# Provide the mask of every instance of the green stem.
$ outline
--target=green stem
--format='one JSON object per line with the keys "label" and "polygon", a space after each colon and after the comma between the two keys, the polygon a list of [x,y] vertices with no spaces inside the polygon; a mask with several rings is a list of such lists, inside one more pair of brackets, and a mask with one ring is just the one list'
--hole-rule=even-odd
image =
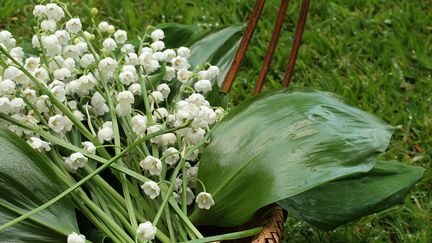
{"label": "green stem", "polygon": [[181,167],[182,173],[182,203],[181,207],[184,214],[187,215],[187,187],[188,179],[186,171],[185,163],[183,163]]}
{"label": "green stem", "polygon": [[49,66],[49,62],[43,47],[42,40],[36,29],[36,36],[38,40],[42,56],[42,60],[47,68],[46,69],[48,73],[49,77],[51,81],[54,80],[54,77],[52,73],[50,68],[48,68]]}
{"label": "green stem", "polygon": [[108,216],[92,201],[85,195],[82,195],[81,198],[88,207],[95,212],[100,219],[112,230],[116,232],[121,238],[127,242],[133,242],[133,239],[132,239],[124,232],[122,228],[118,225]]}
{"label": "green stem", "polygon": [[20,95],[19,95],[30,108],[35,112],[39,119],[43,124],[44,125],[48,127],[48,123],[47,123],[45,118],[43,117],[41,112],[37,109],[33,103],[26,98],[28,97],[26,97],[20,93]]}
{"label": "green stem", "polygon": [[259,234],[264,229],[261,227],[257,227],[255,228],[246,230],[232,233],[225,234],[198,239],[184,242],[187,243],[201,243],[219,241],[228,240],[232,240],[249,237],[249,236],[253,236]]}
{"label": "green stem", "polygon": [[[112,124],[114,138],[115,148],[115,153],[116,155],[121,152],[119,148],[121,145],[119,127],[113,100],[111,94],[110,96],[111,91],[107,84],[101,73],[100,75],[102,79],[102,84],[104,88],[107,93],[107,97],[108,103]],[[137,228],[138,226],[136,219],[135,213],[135,209],[130,196],[129,189],[126,183],[127,179],[125,174],[121,174],[120,179],[122,186],[123,193],[125,198],[128,214],[133,228]],[[119,159],[119,164],[123,164],[122,159]]]}
{"label": "green stem", "polygon": [[[94,154],[89,153],[84,150],[73,145],[58,138],[43,130],[38,127],[29,125],[25,123],[4,114],[0,112],[0,119],[2,119],[18,126],[34,132],[47,140],[62,147],[70,150],[75,152],[79,152],[83,154],[83,155],[87,157],[103,164],[106,164],[109,160],[101,157]],[[143,175],[121,165],[115,164],[111,164],[110,167],[115,169],[132,177],[142,182],[146,182],[151,180]],[[184,128],[188,126],[186,123],[185,125],[175,128],[165,130],[166,133],[171,132]],[[159,131],[158,134],[162,134],[163,131]]]}
{"label": "green stem", "polygon": [[[189,219],[187,215],[183,214],[183,212],[178,205],[175,200],[176,199],[170,198],[169,203],[176,213],[184,223],[187,227],[187,229],[192,231],[194,235],[195,235],[200,238],[202,238],[204,237],[193,224]],[[165,190],[167,190],[166,187]]]}
{"label": "green stem", "polygon": [[131,235],[135,235],[136,233],[136,228],[133,228],[126,218],[125,218],[124,214],[121,213],[116,207],[112,205],[108,205],[109,209],[117,216],[115,217],[119,218],[119,219],[129,232]]}
{"label": "green stem", "polygon": [[74,196],[74,200],[77,205],[80,205],[80,207],[79,207],[84,214],[96,225],[99,230],[100,230],[109,237],[115,242],[121,242],[120,238],[118,238],[118,236],[112,233],[109,229],[98,217],[94,216],[90,209],[87,208],[80,200],[75,197]]}
{"label": "green stem", "polygon": [[153,122],[153,118],[151,113],[151,109],[147,95],[147,90],[144,78],[142,74],[143,70],[144,69],[140,66],[138,71],[139,79],[139,84],[140,82],[142,96],[146,112],[146,115],[147,119],[149,122]]}
{"label": "green stem", "polygon": [[[89,183],[92,188],[92,195],[93,200],[97,200],[98,204],[101,206],[102,210],[118,224],[121,225],[121,223],[119,219],[114,215],[113,215],[107,202],[106,203],[107,198],[102,192],[99,188],[91,183]],[[112,203],[108,204],[111,205],[112,205]]]}
{"label": "green stem", "polygon": [[144,136],[133,143],[125,149],[120,153],[95,170],[94,171],[60,194],[42,205],[35,209],[20,216],[20,217],[16,218],[1,226],[0,227],[0,231],[1,231],[15,224],[20,222],[45,209],[66,196],[82,185],[105,169],[118,160],[133,148],[146,141],[152,138],[163,134],[168,131],[174,129],[169,129],[164,131],[160,131]]}
{"label": "green stem", "polygon": [[[67,116],[70,120],[80,131],[83,135],[89,139],[92,143],[96,145],[100,145],[99,140],[95,137],[92,134],[84,125],[81,121],[79,121],[71,111],[51,93],[44,83],[42,83],[35,78],[30,72],[23,67],[21,63],[11,56],[4,47],[0,45],[0,52],[10,59],[27,77],[31,79],[42,93],[48,96],[50,100],[63,114]],[[108,153],[104,148],[99,151],[104,157],[109,157]]]}
{"label": "green stem", "polygon": [[211,135],[211,131],[209,131],[204,138],[194,145],[186,152],[185,156],[182,157],[179,163],[176,167],[171,176],[170,183],[170,185],[161,205],[153,221],[153,225],[156,225],[164,209],[168,202],[169,198],[171,198],[173,193],[175,184],[175,180],[177,177],[181,168],[185,162],[187,158],[191,156],[196,149],[205,144],[205,143],[210,136]]}
{"label": "green stem", "polygon": [[183,227],[183,226],[180,221],[175,219],[174,221],[173,219],[174,225],[175,226],[177,233],[178,231],[178,235],[180,239],[180,240],[185,241],[187,240],[187,235],[184,228]]}
{"label": "green stem", "polygon": [[166,207],[165,210],[166,221],[168,229],[170,235],[171,241],[175,243],[176,242],[176,238],[174,233],[175,233],[173,229],[169,207]]}

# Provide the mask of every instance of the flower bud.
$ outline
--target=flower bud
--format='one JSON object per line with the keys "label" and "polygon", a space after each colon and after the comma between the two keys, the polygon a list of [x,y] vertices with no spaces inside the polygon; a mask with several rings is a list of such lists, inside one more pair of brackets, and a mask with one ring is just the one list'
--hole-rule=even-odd
{"label": "flower bud", "polygon": [[99,12],[97,8],[94,7],[90,9],[92,10],[90,11],[92,16],[94,16],[98,15]]}

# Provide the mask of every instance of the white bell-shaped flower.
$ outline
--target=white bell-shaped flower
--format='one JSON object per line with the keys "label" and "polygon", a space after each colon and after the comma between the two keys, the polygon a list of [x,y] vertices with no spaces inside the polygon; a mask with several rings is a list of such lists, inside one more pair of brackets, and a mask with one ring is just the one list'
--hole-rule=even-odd
{"label": "white bell-shaped flower", "polygon": [[176,52],[172,49],[167,49],[163,51],[164,54],[166,58],[166,60],[169,60],[170,61],[177,56]]}
{"label": "white bell-shaped flower", "polygon": [[57,26],[56,25],[56,21],[51,19],[45,19],[47,20],[43,20],[40,25],[41,29],[44,31],[50,32],[54,32],[55,31]]}
{"label": "white bell-shaped flower", "polygon": [[140,162],[140,166],[145,170],[147,170],[150,174],[151,175],[159,175],[162,169],[162,161],[150,155],[148,155],[145,159]]}
{"label": "white bell-shaped flower", "polygon": [[165,46],[164,42],[160,41],[156,41],[151,44],[151,48],[155,51],[159,51],[164,49],[165,47]]}
{"label": "white bell-shaped flower", "polygon": [[44,151],[50,151],[51,149],[48,142],[44,141],[39,138],[35,137],[32,137],[27,141],[31,147],[41,152]]}
{"label": "white bell-shaped flower", "polygon": [[127,40],[127,32],[123,30],[117,30],[114,34],[115,41],[120,44],[124,44]]}
{"label": "white bell-shaped flower", "polygon": [[90,65],[94,63],[95,61],[95,59],[93,55],[91,54],[84,54],[81,58],[79,63],[81,67],[86,68]]}
{"label": "white bell-shaped flower", "polygon": [[110,31],[109,30],[109,23],[104,21],[103,21],[99,23],[98,28],[102,33]]}
{"label": "white bell-shaped flower", "polygon": [[74,233],[69,234],[67,238],[67,243],[85,243],[86,241],[86,239],[84,235],[76,233],[77,232],[72,232]]}
{"label": "white bell-shaped flower", "polygon": [[191,66],[190,65],[187,60],[183,57],[179,56],[172,58],[171,62],[173,66],[176,70],[187,69]]}
{"label": "white bell-shaped flower", "polygon": [[49,19],[54,19],[52,20],[58,21],[62,19],[65,15],[63,9],[56,4],[54,3],[49,3],[51,4],[47,4],[45,7],[44,15]]}
{"label": "white bell-shaped flower", "polygon": [[118,92],[117,99],[118,103],[124,105],[132,105],[130,104],[134,103],[134,98],[133,94],[129,91],[123,91],[119,93]]}
{"label": "white bell-shaped flower", "polygon": [[116,112],[116,113],[119,117],[123,117],[131,113],[132,109],[132,106],[129,104],[124,104],[121,103],[117,104],[115,108]]}
{"label": "white bell-shaped flower", "polygon": [[103,76],[108,78],[112,76],[117,66],[117,61],[109,57],[108,57],[101,60],[98,65],[99,70]]}
{"label": "white bell-shaped flower", "polygon": [[196,200],[197,206],[201,209],[205,209],[209,210],[211,206],[213,206],[215,203],[210,193],[205,192],[201,192],[196,196]]}
{"label": "white bell-shaped flower", "polygon": [[89,159],[82,154],[78,152],[76,152],[67,157],[66,156],[64,163],[65,161],[66,166],[69,170],[73,172],[77,170],[79,168],[83,168],[87,162],[88,160]]}
{"label": "white bell-shaped flower", "polygon": [[190,57],[191,53],[190,49],[186,47],[180,47],[179,49],[178,47],[177,54],[177,55],[186,59]]}
{"label": "white bell-shaped flower", "polygon": [[142,94],[141,85],[137,83],[135,83],[131,84],[128,88],[128,92],[129,91],[135,96],[140,96]]}
{"label": "white bell-shaped flower", "polygon": [[25,64],[24,66],[27,70],[32,72],[33,71],[37,68],[39,67],[40,62],[40,58],[38,57],[30,57],[25,60]]}
{"label": "white bell-shaped flower", "polygon": [[164,101],[164,97],[162,93],[158,91],[153,91],[148,97],[150,103],[156,103],[156,104],[160,103]]}
{"label": "white bell-shaped flower", "polygon": [[157,29],[153,31],[152,30],[151,37],[153,41],[157,41],[163,39],[165,37],[164,33],[161,29]]}
{"label": "white bell-shaped flower", "polygon": [[134,116],[133,116],[131,120],[132,127],[132,131],[137,135],[141,137],[144,136],[147,129],[147,119],[145,116],[138,114]]}
{"label": "white bell-shaped flower", "polygon": [[10,112],[10,102],[9,98],[5,97],[0,97],[0,113],[9,114]]}
{"label": "white bell-shaped flower", "polygon": [[58,133],[69,131],[72,129],[72,122],[66,117],[59,114],[58,114],[49,118],[48,122],[48,126],[54,131]]}
{"label": "white bell-shaped flower", "polygon": [[163,152],[163,156],[165,157],[165,163],[166,163],[171,166],[177,163],[180,159],[180,155],[179,151],[175,148],[174,147],[170,147]]}
{"label": "white bell-shaped flower", "polygon": [[144,193],[152,199],[155,199],[160,193],[160,188],[156,182],[152,181],[146,181],[141,187],[144,191]]}
{"label": "white bell-shaped flower", "polygon": [[210,81],[206,79],[205,79],[197,81],[194,85],[194,89],[198,92],[206,94],[207,93],[212,90],[212,85]]}
{"label": "white bell-shaped flower", "polygon": [[105,102],[105,100],[103,97],[99,92],[95,92],[92,97],[91,99],[92,111],[95,115],[99,116],[103,115],[110,110]]}
{"label": "white bell-shaped flower", "polygon": [[110,141],[113,139],[113,135],[112,122],[105,122],[102,126],[102,128],[98,131],[97,135],[100,142],[102,143]]}
{"label": "white bell-shaped flower", "polygon": [[81,30],[82,26],[81,22],[79,18],[73,18],[66,22],[66,29],[71,33],[77,33]]}
{"label": "white bell-shaped flower", "polygon": [[121,48],[121,53],[132,53],[136,50],[134,50],[134,46],[131,44],[124,44]]}
{"label": "white bell-shaped flower", "polygon": [[163,84],[159,84],[156,89],[158,91],[162,93],[164,98],[167,98],[169,95],[171,91],[169,87],[166,83],[161,83]]}
{"label": "white bell-shaped flower", "polygon": [[157,232],[157,228],[155,226],[154,227],[150,221],[147,221],[147,222],[139,224],[139,225],[136,232],[137,236],[140,240],[152,240],[154,239]]}
{"label": "white bell-shaped flower", "polygon": [[0,95],[10,95],[14,93],[16,85],[14,81],[8,79],[4,79],[6,80],[0,81]]}
{"label": "white bell-shaped flower", "polygon": [[54,33],[58,40],[60,44],[65,45],[67,44],[70,39],[70,34],[65,30],[58,30]]}
{"label": "white bell-shaped flower", "polygon": [[46,6],[44,5],[36,5],[33,10],[33,16],[37,18],[39,18],[45,16],[46,16]]}
{"label": "white bell-shaped flower", "polygon": [[115,50],[117,46],[117,44],[114,39],[110,38],[108,38],[103,41],[102,45],[104,49],[104,51],[111,52]]}
{"label": "white bell-shaped flower", "polygon": [[85,151],[91,154],[96,154],[96,149],[95,145],[92,142],[88,141],[84,141],[86,142],[82,142],[83,148]]}

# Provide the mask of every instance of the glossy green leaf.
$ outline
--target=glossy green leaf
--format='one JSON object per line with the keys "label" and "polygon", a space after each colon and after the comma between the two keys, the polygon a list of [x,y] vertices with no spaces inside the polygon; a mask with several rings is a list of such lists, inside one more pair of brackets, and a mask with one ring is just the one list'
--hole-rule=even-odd
{"label": "glossy green leaf", "polygon": [[155,27],[163,30],[165,34],[165,38],[163,40],[167,48],[177,48],[183,46],[188,46],[194,42],[194,41],[200,37],[201,33],[198,27],[191,25],[186,25],[175,23],[164,23],[166,24],[161,24]]}
{"label": "glossy green leaf", "polygon": [[373,167],[377,155],[385,150],[391,136],[391,127],[369,114],[347,105],[328,93],[316,91],[284,91],[261,96],[244,103],[231,111],[215,128],[210,143],[202,154],[198,176],[205,185],[208,192],[212,194],[216,204],[209,210],[196,209],[190,217],[196,224],[208,224],[222,226],[235,226],[246,222],[261,207],[298,194],[333,180],[357,173],[366,172]]}
{"label": "glossy green leaf", "polygon": [[[11,132],[4,129],[0,129],[0,226],[15,218],[35,208],[56,196],[64,190],[64,188],[61,183],[53,174],[46,164],[45,158],[35,151],[23,140]],[[66,198],[43,211],[24,221],[14,225],[0,232],[0,242],[65,242],[67,235],[74,231],[79,233],[74,208],[72,202]]]}
{"label": "glossy green leaf", "polygon": [[372,170],[364,174],[349,178],[333,181],[281,201],[278,203],[284,208],[295,215],[300,219],[314,226],[324,230],[330,230],[338,226],[349,222],[363,216],[378,212],[399,203],[403,202],[404,198],[410,189],[422,176],[424,170],[420,167],[412,166],[392,161],[378,161]]}

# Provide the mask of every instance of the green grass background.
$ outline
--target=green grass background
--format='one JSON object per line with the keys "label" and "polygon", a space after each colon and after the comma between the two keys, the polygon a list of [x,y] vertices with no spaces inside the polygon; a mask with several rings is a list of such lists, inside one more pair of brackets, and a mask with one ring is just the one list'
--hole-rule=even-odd
{"label": "green grass background", "polygon": [[[312,228],[290,217],[286,224],[285,239],[294,242],[432,242],[432,204],[431,200],[432,182],[431,158],[432,148],[432,0],[413,1],[409,0],[342,0],[322,1],[316,0],[311,2],[308,20],[297,62],[292,87],[311,87],[335,93],[345,98],[348,103],[374,114],[397,128],[387,152],[382,156],[386,159],[392,159],[426,168],[424,179],[414,188],[403,204],[374,215],[366,217],[330,232],[323,232]],[[167,22],[173,22],[195,25],[204,32],[221,26],[246,22],[254,4],[254,0],[199,0],[167,0],[163,1],[143,0],[90,0],[86,1],[70,0],[70,12],[86,19],[92,6],[100,10],[100,17],[127,31],[132,38],[143,31],[147,26]],[[279,1],[268,0],[260,22],[231,94],[231,101],[234,105],[249,97],[258,74],[271,34]],[[20,41],[30,40],[33,21],[31,13],[35,1],[19,0],[0,0],[0,29],[9,29]],[[300,1],[291,1],[280,41],[267,79],[266,90],[279,89],[288,57],[298,14]]]}

